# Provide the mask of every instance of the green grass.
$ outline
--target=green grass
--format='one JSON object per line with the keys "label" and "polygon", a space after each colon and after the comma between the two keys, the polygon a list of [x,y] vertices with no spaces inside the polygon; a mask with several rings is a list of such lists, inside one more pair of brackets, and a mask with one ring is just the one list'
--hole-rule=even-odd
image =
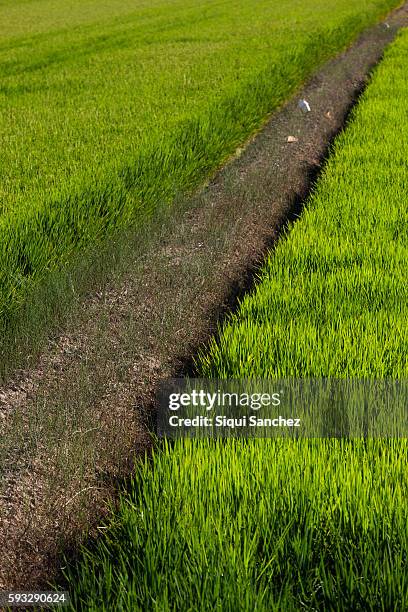
{"label": "green grass", "polygon": [[298,442],[254,440],[250,443],[234,442],[224,444],[184,442],[155,454],[152,466],[148,462],[138,469],[132,485],[106,537],[84,557],[78,573],[69,585],[74,610],[98,610],[213,611],[287,611],[304,609],[321,610],[402,610],[406,608],[407,578],[405,568],[408,539],[405,500],[407,482],[406,459],[407,443],[307,441]]}
{"label": "green grass", "polygon": [[[132,484],[106,533],[67,574],[74,610],[236,611],[307,610],[402,610],[408,607],[407,552],[408,446],[405,440],[326,440],[178,441],[155,452],[152,461],[138,467]],[[302,217],[267,261],[256,289],[246,297],[199,362],[200,374],[215,377],[343,376],[402,379],[407,377],[407,234],[406,183],[407,179],[408,79],[405,63],[408,47],[408,30],[388,50],[354,114],[347,130],[337,139],[332,155]]]}
{"label": "green grass", "polygon": [[17,334],[15,324],[20,312],[26,312],[24,334],[29,338],[39,325],[41,305],[25,310],[21,307],[40,280],[48,279],[52,289],[43,291],[45,302],[61,305],[70,289],[59,288],[54,269],[60,269],[77,254],[115,230],[133,223],[140,224],[172,201],[175,195],[192,189],[211,173],[323,60],[343,48],[357,33],[399,3],[395,0],[366,0],[357,4],[352,0],[284,0],[280,2],[243,0],[233,3],[211,0],[157,0],[150,2],[123,0],[0,1],[0,150],[0,330],[2,359],[7,359],[7,336]]}
{"label": "green grass", "polygon": [[349,127],[338,139],[324,173],[302,216],[302,221],[294,226],[269,257],[254,292],[247,295],[202,360],[202,374],[208,377],[231,378],[305,376],[408,378],[408,278],[407,271],[408,249],[408,213],[406,197],[408,142],[403,136],[408,126],[408,79],[403,58],[408,49],[407,33],[387,52],[386,60],[377,71],[374,82],[365,93]]}

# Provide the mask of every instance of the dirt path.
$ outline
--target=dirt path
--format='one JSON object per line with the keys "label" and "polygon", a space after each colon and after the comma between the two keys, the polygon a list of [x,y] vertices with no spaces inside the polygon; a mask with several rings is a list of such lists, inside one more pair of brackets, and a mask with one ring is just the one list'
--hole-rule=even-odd
{"label": "dirt path", "polygon": [[[128,262],[128,272],[119,286],[113,284],[83,304],[78,324],[50,346],[33,370],[16,373],[15,380],[0,388],[0,547],[1,551],[0,588],[39,586],[57,570],[58,552],[76,544],[88,526],[94,534],[118,480],[130,472],[134,459],[149,448],[148,422],[157,381],[191,367],[189,359],[217,328],[217,322],[234,303],[241,292],[249,288],[258,265],[287,220],[296,218],[328,151],[328,145],[342,127],[351,106],[365,85],[368,73],[401,26],[408,25],[408,9],[406,5],[389,16],[386,22],[369,30],[349,50],[324,66],[308,84],[266,124],[264,128],[202,192],[174,217],[174,224],[165,224],[142,257],[137,257]],[[310,102],[311,112],[304,114],[297,106],[300,97]]]}

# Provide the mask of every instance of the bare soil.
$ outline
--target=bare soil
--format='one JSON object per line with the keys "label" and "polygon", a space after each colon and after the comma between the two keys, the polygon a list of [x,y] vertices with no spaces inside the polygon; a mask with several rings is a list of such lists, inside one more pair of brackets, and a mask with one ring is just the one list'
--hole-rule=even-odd
{"label": "bare soil", "polygon": [[[131,472],[134,462],[151,448],[149,431],[158,381],[194,370],[193,355],[204,346],[243,292],[250,290],[263,259],[275,243],[288,221],[297,218],[329,151],[330,143],[344,126],[350,111],[367,82],[368,75],[400,27],[408,25],[408,7],[404,5],[379,25],[364,33],[352,47],[325,65],[293,99],[271,117],[265,125],[205,187],[154,236],[144,254],[133,259],[120,283],[113,282],[85,300],[75,324],[50,344],[33,369],[16,372],[13,379],[0,389],[0,589],[41,587],[61,569],[61,551],[73,548],[86,536],[96,535],[110,504],[117,498],[117,484]],[[307,99],[312,110],[305,114],[298,108],[299,99]]]}

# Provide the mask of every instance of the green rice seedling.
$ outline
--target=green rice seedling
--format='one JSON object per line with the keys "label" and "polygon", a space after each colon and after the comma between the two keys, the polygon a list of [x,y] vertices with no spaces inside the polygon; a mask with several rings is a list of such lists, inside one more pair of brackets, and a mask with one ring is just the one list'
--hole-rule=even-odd
{"label": "green rice seedling", "polygon": [[[109,0],[105,2],[72,0],[63,4],[54,0],[16,1],[4,0],[0,6],[0,338],[16,333],[13,323],[40,279],[56,279],[50,272],[63,267],[74,256],[116,230],[132,224],[141,225],[161,207],[170,205],[176,193],[188,192],[214,171],[319,64],[349,43],[363,28],[377,20],[398,2],[394,0],[324,0],[312,1],[284,0],[280,2],[240,0],[233,4],[208,0],[198,3],[191,0]],[[32,311],[31,328],[35,328],[41,316]],[[46,302],[52,301],[52,290],[44,296]]]}
{"label": "green rice seedling", "polygon": [[404,500],[407,484],[406,459],[407,444],[393,441],[300,441],[296,442],[264,440],[217,442],[184,440],[155,453],[154,460],[138,467],[131,488],[124,497],[106,537],[85,553],[80,565],[68,584],[74,610],[196,610],[205,611],[330,609],[339,610],[403,610],[407,603],[406,555],[407,551],[407,514]]}
{"label": "green rice seedling", "polygon": [[408,215],[405,198],[407,142],[401,136],[406,130],[408,110],[408,81],[402,59],[408,47],[408,38],[405,32],[390,49],[353,115],[351,125],[338,139],[323,175],[307,205],[300,223],[296,224],[268,259],[253,293],[246,297],[201,362],[204,376],[225,378],[300,376],[406,378],[408,374],[408,293],[407,289]]}
{"label": "green rice seedling", "polygon": [[[407,439],[367,439],[347,440],[179,440],[156,450],[151,460],[137,467],[131,488],[123,496],[105,536],[84,551],[80,562],[66,572],[74,610],[127,610],[182,611],[361,610],[399,611],[408,608],[408,500]],[[408,76],[405,68],[408,40],[406,30],[387,52],[345,131],[337,140],[325,170],[301,218],[267,261],[254,291],[246,297],[196,364],[201,375],[216,378],[338,377],[407,379],[407,248],[406,169],[407,143],[402,136],[408,128]]]}

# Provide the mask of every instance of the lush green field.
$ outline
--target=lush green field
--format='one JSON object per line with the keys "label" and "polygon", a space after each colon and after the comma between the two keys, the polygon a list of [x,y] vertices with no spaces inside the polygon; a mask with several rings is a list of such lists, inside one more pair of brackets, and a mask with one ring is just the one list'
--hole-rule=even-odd
{"label": "lush green field", "polygon": [[[129,494],[124,497],[113,525],[70,575],[70,587],[76,610],[258,610],[403,610],[408,608],[408,507],[407,440],[314,440],[292,441],[255,440],[220,443],[182,441],[155,453],[152,462],[138,468]],[[407,378],[408,288],[407,278],[408,232],[406,198],[408,144],[404,136],[408,128],[408,76],[405,59],[408,52],[408,31],[389,49],[344,134],[338,138],[332,156],[302,217],[268,260],[256,290],[248,296],[200,361],[201,374],[214,377],[338,376]]]}
{"label": "lush green field", "polygon": [[114,524],[96,550],[88,554],[69,586],[74,610],[105,611],[115,610],[196,611],[286,611],[306,609],[319,610],[404,610],[407,604],[406,557],[407,553],[406,462],[407,443],[306,441],[296,443],[256,440],[251,443],[238,442],[225,445],[184,443],[155,455],[153,465],[148,463],[138,470],[128,497],[124,499]]}
{"label": "lush green field", "polygon": [[[359,31],[399,3],[395,0],[324,0],[240,1],[232,3],[212,0],[152,0],[71,0],[62,3],[55,0],[0,0],[0,196],[0,338],[5,338],[18,308],[37,281],[112,230],[135,221],[140,222],[179,193],[191,189],[219,165],[306,76],[320,62],[346,45]],[[33,328],[39,323],[40,313],[33,313]],[[52,293],[43,299],[50,309]]]}

